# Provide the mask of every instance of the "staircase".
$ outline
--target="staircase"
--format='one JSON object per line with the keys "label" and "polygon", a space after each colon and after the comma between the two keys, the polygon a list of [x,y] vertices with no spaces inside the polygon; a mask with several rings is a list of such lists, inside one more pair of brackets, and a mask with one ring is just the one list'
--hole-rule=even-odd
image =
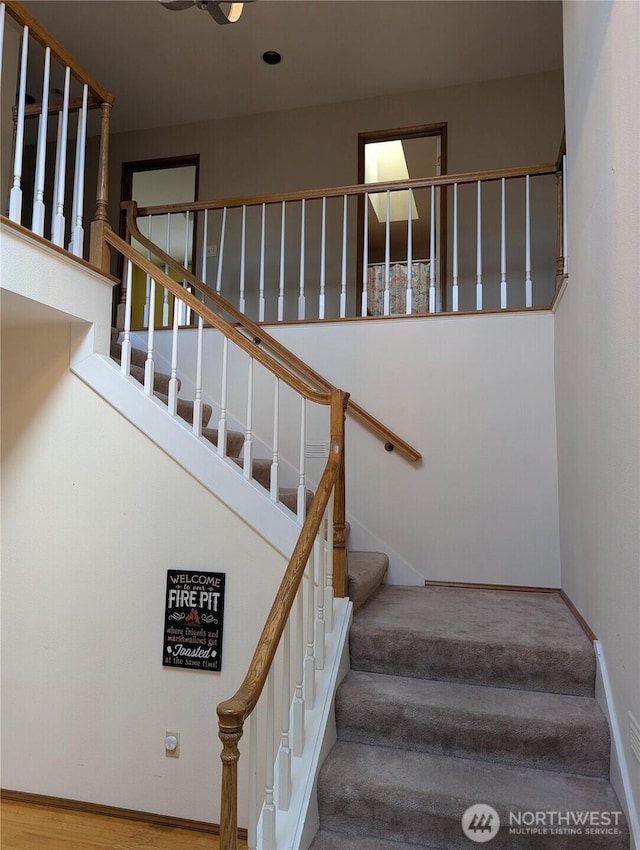
{"label": "staircase", "polygon": [[[226,455],[240,466],[242,466],[241,455],[245,437],[241,431],[227,430]],[[144,386],[145,366],[147,353],[140,348],[131,347],[130,376]],[[271,460],[258,458],[253,460],[252,477],[268,491],[270,486]],[[216,448],[218,443],[218,429],[207,427],[213,412],[211,405],[202,403],[202,436]],[[167,406],[170,375],[155,370],[154,375],[154,395]],[[186,399],[177,399],[177,416],[193,425],[194,413],[194,402]],[[297,492],[295,488],[279,488],[279,500],[295,514],[297,506]],[[121,363],[121,344],[119,340],[119,331],[113,327],[111,332],[110,355],[117,363]],[[307,509],[314,493],[307,491]],[[180,381],[178,377],[178,390],[180,387]]]}
{"label": "staircase", "polygon": [[[629,850],[630,836],[623,813],[608,780],[610,747],[608,726],[594,698],[595,658],[591,644],[558,594],[438,587],[412,588],[384,586],[355,614],[350,638],[351,670],[336,693],[337,741],[321,769],[318,784],[320,827],[311,850],[414,850],[418,847],[456,850],[491,841],[492,850],[523,848]],[[462,815],[477,803],[495,808],[501,824],[485,809],[470,811],[462,830]]]}
{"label": "staircase", "polygon": [[[456,850],[491,841],[492,849],[628,850],[630,839],[626,821],[608,780],[610,749],[608,725],[594,698],[595,656],[590,642],[558,594],[437,587],[413,588],[382,585],[389,564],[386,554],[348,551],[349,592],[355,614],[350,637],[351,669],[336,693],[337,742],[326,759],[318,779],[320,828],[310,850],[414,850],[421,847]],[[227,431],[227,455],[240,465],[244,436],[240,431]],[[252,477],[269,492],[271,460],[253,460]],[[130,376],[143,383],[146,351],[132,348]],[[154,373],[154,394],[166,403],[170,375]],[[203,405],[203,436],[216,447],[219,432],[206,426],[212,415],[211,405]],[[296,489],[280,489],[280,501],[296,513]],[[179,400],[177,415],[193,423],[194,402]],[[119,363],[121,352],[117,330],[113,330],[110,355]],[[462,825],[463,814],[478,803],[495,809],[470,813]]]}

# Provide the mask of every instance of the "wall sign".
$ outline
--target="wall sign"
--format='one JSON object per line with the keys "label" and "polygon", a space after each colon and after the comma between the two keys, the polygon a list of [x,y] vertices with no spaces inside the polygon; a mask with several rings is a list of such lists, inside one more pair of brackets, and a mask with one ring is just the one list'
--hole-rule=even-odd
{"label": "wall sign", "polygon": [[165,605],[165,621],[163,655],[163,666],[214,671],[221,671],[225,581],[225,574],[205,571],[168,570]]}

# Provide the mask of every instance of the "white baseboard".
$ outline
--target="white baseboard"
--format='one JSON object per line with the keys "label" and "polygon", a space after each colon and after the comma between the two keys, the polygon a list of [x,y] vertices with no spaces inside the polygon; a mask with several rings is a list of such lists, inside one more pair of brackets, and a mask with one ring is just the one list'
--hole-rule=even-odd
{"label": "white baseboard", "polygon": [[640,850],[640,823],[634,795],[632,782],[622,741],[622,736],[616,713],[613,692],[608,673],[604,652],[600,641],[596,640],[594,646],[597,662],[596,685],[596,698],[609,723],[612,745],[610,778],[627,818],[631,833],[631,850]]}

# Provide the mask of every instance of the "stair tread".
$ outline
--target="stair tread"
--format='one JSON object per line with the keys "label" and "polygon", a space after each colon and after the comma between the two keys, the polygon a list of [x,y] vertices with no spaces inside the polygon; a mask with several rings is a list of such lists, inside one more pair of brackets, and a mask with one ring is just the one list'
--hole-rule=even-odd
{"label": "stair tread", "polygon": [[554,770],[570,771],[593,776],[608,776],[610,744],[607,722],[594,698],[415,678],[351,670],[336,694],[336,713],[339,738],[345,740],[502,762]]}
{"label": "stair tread", "polygon": [[595,659],[591,643],[559,595],[551,593],[482,590],[433,586],[422,588],[384,586],[371,602],[356,613],[351,631],[351,661],[354,669],[428,678],[593,696]]}
{"label": "stair tread", "polygon": [[[507,824],[509,812],[620,812],[620,804],[607,780],[534,769],[342,741],[338,741],[328,756],[320,772],[318,787],[322,829],[361,835],[365,830],[375,838],[448,848],[469,847],[468,841],[461,832],[460,819],[468,807],[480,802],[494,806],[503,824]],[[611,850],[628,846],[628,830],[622,814],[619,825],[620,834],[585,840],[585,836],[568,836],[553,847],[605,847]],[[520,845],[504,829],[492,841],[492,848],[548,847],[549,836],[528,835]]]}
{"label": "stair tread", "polygon": [[380,587],[388,569],[389,559],[385,553],[353,550],[348,550],[348,573],[349,579],[348,592],[353,604],[354,612],[374,596]]}

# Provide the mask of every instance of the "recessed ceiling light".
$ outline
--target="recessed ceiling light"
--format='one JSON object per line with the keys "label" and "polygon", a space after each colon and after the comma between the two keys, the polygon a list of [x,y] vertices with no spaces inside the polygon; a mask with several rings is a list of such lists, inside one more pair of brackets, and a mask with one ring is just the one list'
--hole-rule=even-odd
{"label": "recessed ceiling light", "polygon": [[282,58],[280,54],[276,51],[267,51],[263,53],[262,58],[265,63],[271,65],[276,65],[280,63]]}

